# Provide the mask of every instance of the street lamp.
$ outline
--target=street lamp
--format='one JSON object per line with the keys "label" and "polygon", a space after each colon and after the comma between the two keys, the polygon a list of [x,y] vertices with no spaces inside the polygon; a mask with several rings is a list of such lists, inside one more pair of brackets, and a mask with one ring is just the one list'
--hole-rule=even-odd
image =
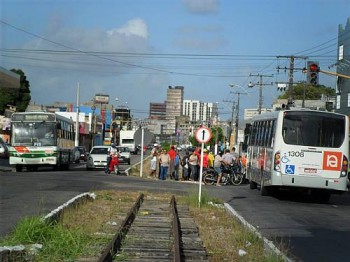
{"label": "street lamp", "polygon": [[[260,77],[260,81],[257,83],[259,86],[259,104],[258,109],[259,115],[261,114],[263,101],[262,90],[263,85],[273,85],[272,81],[271,84],[263,84],[263,77],[273,77],[273,75],[264,75],[258,74],[256,75],[250,74],[250,76],[256,76]],[[256,84],[249,82],[248,87],[251,88],[255,86]]]}
{"label": "street lamp", "polygon": [[[258,111],[259,115],[261,114],[263,101],[262,92],[262,83],[260,79],[260,82],[256,83],[259,85],[259,100]],[[249,82],[248,86],[249,88],[253,88],[256,84],[255,84],[251,82]]]}

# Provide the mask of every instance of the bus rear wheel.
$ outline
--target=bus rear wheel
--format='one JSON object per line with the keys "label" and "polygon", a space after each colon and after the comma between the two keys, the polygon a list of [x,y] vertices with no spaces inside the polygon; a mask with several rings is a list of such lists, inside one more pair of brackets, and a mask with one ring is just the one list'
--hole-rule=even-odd
{"label": "bus rear wheel", "polygon": [[269,194],[269,192],[267,188],[265,187],[264,182],[263,175],[261,178],[260,188],[260,192],[262,196],[268,196]]}
{"label": "bus rear wheel", "polygon": [[23,166],[21,165],[16,165],[16,172],[22,172],[23,168]]}

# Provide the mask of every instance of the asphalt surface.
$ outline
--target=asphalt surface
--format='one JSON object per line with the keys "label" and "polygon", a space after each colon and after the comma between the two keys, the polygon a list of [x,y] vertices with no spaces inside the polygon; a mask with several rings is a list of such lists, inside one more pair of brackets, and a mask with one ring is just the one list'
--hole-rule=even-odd
{"label": "asphalt surface", "polygon": [[[259,190],[250,190],[248,184],[239,186],[202,186],[202,193],[210,196],[219,198],[229,205],[241,216],[252,225],[267,238],[277,244],[283,244],[288,252],[288,256],[296,261],[348,261],[350,256],[348,245],[350,238],[350,193],[338,196],[333,194],[329,203],[325,204],[313,202],[304,197],[294,197],[282,194],[277,197],[262,197]],[[0,172],[0,238],[9,233],[20,219],[26,216],[47,214],[72,198],[82,193],[105,189],[112,189],[122,191],[146,192],[184,194],[198,194],[198,184],[170,181],[162,181],[137,177],[110,175],[105,175],[103,171],[95,171],[87,172],[82,164],[71,167],[71,171],[59,171],[45,170],[37,172]],[[9,169],[5,164],[0,159],[0,168]]]}
{"label": "asphalt surface", "polygon": [[9,159],[4,159],[0,158],[0,172],[10,172],[14,170],[9,164]]}

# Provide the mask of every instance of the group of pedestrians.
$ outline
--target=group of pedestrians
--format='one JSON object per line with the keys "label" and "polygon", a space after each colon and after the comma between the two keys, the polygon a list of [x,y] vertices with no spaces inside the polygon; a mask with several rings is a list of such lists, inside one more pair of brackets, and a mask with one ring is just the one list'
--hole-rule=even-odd
{"label": "group of pedestrians", "polygon": [[[180,160],[181,162],[180,156],[178,152],[173,145],[172,145],[168,151],[164,148],[163,147],[160,151],[158,144],[154,144],[154,146],[151,152],[151,168],[150,177],[158,178],[161,180],[166,180],[166,179],[169,173],[171,179],[178,180],[179,180],[179,174]],[[157,165],[159,171],[157,176]]]}
{"label": "group of pedestrians", "polygon": [[[180,180],[180,167],[182,170],[181,180],[199,181],[201,161],[201,149],[198,147],[191,151],[186,150],[185,154],[182,157],[173,145],[168,151],[164,148],[160,149],[158,144],[155,144],[151,152],[151,166],[150,177],[157,178],[161,180],[166,180],[169,175],[171,179]],[[221,166],[233,164],[241,160],[233,146],[232,153],[227,148],[224,153],[219,151],[215,157],[213,152],[209,152],[206,148],[203,152],[203,161],[202,165],[204,170],[207,168],[214,168],[219,175],[216,183],[219,187],[221,179]]]}

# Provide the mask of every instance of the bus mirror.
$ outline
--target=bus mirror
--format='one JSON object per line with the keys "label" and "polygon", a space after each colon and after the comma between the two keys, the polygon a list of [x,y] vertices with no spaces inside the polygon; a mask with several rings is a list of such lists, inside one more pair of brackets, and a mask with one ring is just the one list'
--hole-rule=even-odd
{"label": "bus mirror", "polygon": [[59,129],[60,131],[61,127],[61,123],[57,123],[56,125],[57,129]]}

